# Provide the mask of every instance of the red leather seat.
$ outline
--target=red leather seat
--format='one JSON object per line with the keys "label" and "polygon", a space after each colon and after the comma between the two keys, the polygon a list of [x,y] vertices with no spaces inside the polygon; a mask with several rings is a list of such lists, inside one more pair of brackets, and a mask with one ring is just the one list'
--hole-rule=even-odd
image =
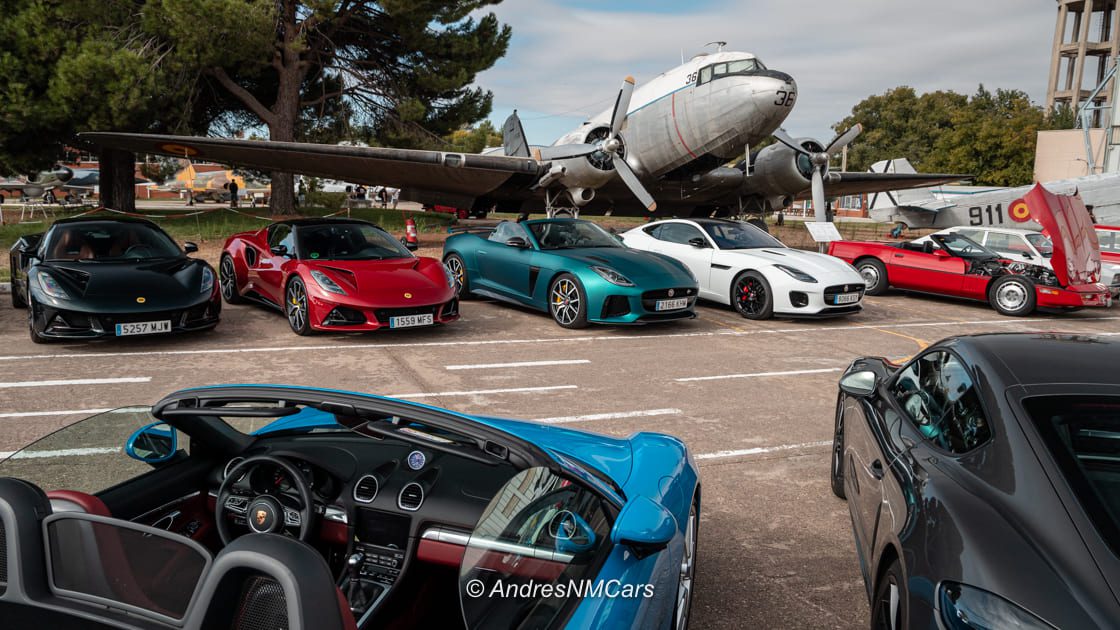
{"label": "red leather seat", "polygon": [[76,511],[101,516],[112,517],[111,512],[101,499],[88,493],[66,490],[54,490],[46,493],[51,503],[52,512]]}

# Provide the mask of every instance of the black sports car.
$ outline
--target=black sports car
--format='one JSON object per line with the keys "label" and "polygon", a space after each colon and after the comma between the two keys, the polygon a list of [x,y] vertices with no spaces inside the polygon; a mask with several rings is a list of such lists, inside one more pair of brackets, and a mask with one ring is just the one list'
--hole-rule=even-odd
{"label": "black sports car", "polygon": [[871,603],[872,628],[1114,628],[1120,620],[1120,386],[1116,376],[1120,345],[1114,338],[1042,334],[995,334],[944,339],[900,367],[880,358],[860,358],[850,366],[840,382],[831,473],[832,491],[848,501],[858,558]]}
{"label": "black sports car", "polygon": [[23,236],[11,249],[12,301],[15,308],[29,307],[30,338],[37,344],[52,340],[152,334],[210,329],[218,323],[221,306],[220,293],[214,270],[205,261],[188,257],[198,246],[188,242],[182,250],[168,234],[149,220],[92,217],[59,220],[44,234]]}

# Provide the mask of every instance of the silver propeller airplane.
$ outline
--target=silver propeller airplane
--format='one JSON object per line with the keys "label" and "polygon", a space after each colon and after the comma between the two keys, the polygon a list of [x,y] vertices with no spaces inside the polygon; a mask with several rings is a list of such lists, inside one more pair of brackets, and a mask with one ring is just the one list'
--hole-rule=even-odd
{"label": "silver propeller airplane", "polygon": [[[1013,203],[1024,196],[1034,185],[1011,188],[994,187],[962,194],[941,194],[935,188],[921,188],[910,190],[882,192],[872,195],[869,201],[869,213],[876,221],[901,223],[912,228],[943,228],[957,226],[984,226],[1032,229],[1039,230],[1041,226],[1020,211],[1013,208]],[[1047,182],[1042,185],[1052,193],[1065,195],[1078,193],[1098,224],[1120,225],[1120,173],[1105,173]],[[872,171],[884,173],[915,173],[914,167],[905,158],[874,163]]]}
{"label": "silver propeller airplane", "polygon": [[[779,128],[797,101],[797,86],[791,75],[768,68],[751,53],[722,51],[702,54],[638,87],[627,76],[613,105],[548,146],[529,146],[516,111],[503,126],[503,148],[472,154],[417,150],[101,132],[81,134],[84,139],[100,145],[142,153],[204,159],[268,171],[273,170],[401,189],[400,199],[477,210],[521,212],[527,202],[543,202],[546,213],[644,215],[654,212],[683,216],[724,216],[762,213],[789,206],[794,200],[813,198],[818,220],[824,220],[825,199],[858,193],[903,189],[960,180],[962,175],[832,172],[828,161],[861,132],[858,125],[826,145],[809,138],[792,138]],[[751,154],[749,148],[772,134],[781,142]]]}
{"label": "silver propeller airplane", "polygon": [[20,178],[0,178],[0,203],[6,200],[4,193],[14,191],[19,192],[23,198],[38,198],[53,190],[75,191],[84,193],[93,191],[93,187],[97,185],[99,180],[99,173],[97,169],[79,168],[73,168],[60,165],[56,165],[53,170],[39,172]]}

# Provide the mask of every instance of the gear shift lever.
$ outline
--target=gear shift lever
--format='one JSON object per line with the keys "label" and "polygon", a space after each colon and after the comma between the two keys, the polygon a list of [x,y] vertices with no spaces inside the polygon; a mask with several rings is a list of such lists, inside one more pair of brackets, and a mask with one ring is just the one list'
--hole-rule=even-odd
{"label": "gear shift lever", "polygon": [[356,610],[365,605],[365,601],[356,601],[360,599],[364,600],[360,577],[360,570],[365,556],[359,552],[351,555],[347,558],[348,581],[347,598],[350,604],[351,608]]}

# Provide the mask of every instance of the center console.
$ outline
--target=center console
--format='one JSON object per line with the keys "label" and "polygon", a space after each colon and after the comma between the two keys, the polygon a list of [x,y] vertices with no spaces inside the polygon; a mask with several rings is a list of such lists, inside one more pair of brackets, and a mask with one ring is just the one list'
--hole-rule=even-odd
{"label": "center console", "polygon": [[347,559],[347,575],[340,586],[360,624],[368,613],[375,609],[399,577],[405,561],[410,531],[411,518],[399,514],[358,507],[353,552]]}

